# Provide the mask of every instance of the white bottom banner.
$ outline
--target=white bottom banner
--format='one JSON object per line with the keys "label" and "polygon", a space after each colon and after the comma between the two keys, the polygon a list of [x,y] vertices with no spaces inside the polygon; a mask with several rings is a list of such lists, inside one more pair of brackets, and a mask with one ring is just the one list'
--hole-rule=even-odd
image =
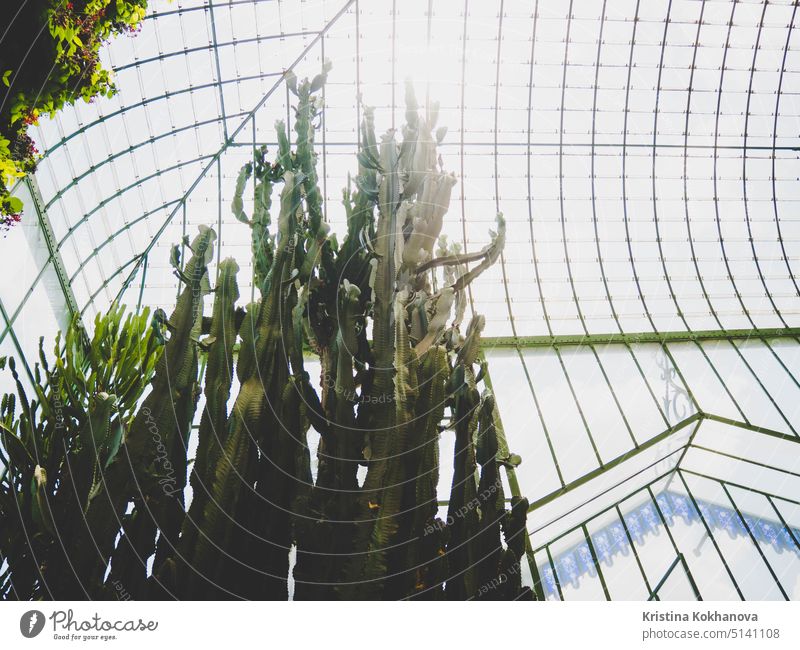
{"label": "white bottom banner", "polygon": [[136,648],[186,647],[193,642],[201,647],[244,647],[255,642],[258,647],[306,648],[318,640],[330,647],[376,647],[382,650],[409,648],[436,643],[451,649],[457,643],[523,649],[565,643],[609,647],[616,649],[655,647],[784,648],[800,648],[800,608],[794,603],[449,603],[376,603],[136,602],[4,602],[0,607],[0,636],[3,648],[91,647]]}

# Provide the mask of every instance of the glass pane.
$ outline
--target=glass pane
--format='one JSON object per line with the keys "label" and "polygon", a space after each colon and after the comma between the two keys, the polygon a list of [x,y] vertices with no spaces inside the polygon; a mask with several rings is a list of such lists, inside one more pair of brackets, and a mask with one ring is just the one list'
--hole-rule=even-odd
{"label": "glass pane", "polygon": [[607,513],[592,520],[587,526],[595,550],[612,600],[647,600],[650,594],[637,561],[621,522],[614,509]]}
{"label": "glass pane", "polygon": [[[718,551],[710,537],[697,510],[687,495],[679,478],[675,477],[668,482],[656,498],[659,510],[666,521],[679,552],[683,554],[702,597],[706,600],[739,600],[738,592],[725,567],[727,556],[724,551]],[[662,571],[661,577],[666,573]]]}
{"label": "glass pane", "polygon": [[522,492],[531,502],[561,487],[554,461],[549,449],[545,432],[526,378],[523,363],[516,351],[496,349],[486,352],[494,392],[510,451],[519,454],[523,461],[516,472],[519,480]]}
{"label": "glass pane", "polygon": [[745,599],[750,600],[783,600],[780,590],[741,521],[733,509],[720,484],[697,476],[686,474],[685,479],[691,493],[697,501],[701,515],[706,522]]}
{"label": "glass pane", "polygon": [[564,600],[604,600],[605,596],[598,568],[593,562],[591,551],[583,530],[576,530],[551,544],[550,548],[563,595]]}

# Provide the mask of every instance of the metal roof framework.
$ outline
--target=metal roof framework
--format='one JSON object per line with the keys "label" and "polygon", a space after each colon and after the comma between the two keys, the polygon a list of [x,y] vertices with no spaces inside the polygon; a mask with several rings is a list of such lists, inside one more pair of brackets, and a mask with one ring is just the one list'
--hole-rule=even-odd
{"label": "metal roof framework", "polygon": [[[51,337],[75,313],[87,323],[116,299],[140,306],[168,306],[177,290],[168,266],[168,248],[201,223],[217,225],[220,255],[233,255],[249,275],[249,235],[227,208],[236,174],[255,145],[275,146],[274,119],[291,120],[291,102],[281,80],[286,69],[311,76],[327,57],[334,61],[319,142],[326,215],[335,232],[343,223],[338,193],[353,165],[362,95],[388,129],[400,121],[403,76],[414,74],[419,95],[442,101],[441,122],[451,127],[441,155],[460,177],[446,230],[469,251],[484,245],[495,211],[505,212],[509,241],[498,265],[469,290],[472,309],[487,316],[486,356],[510,448],[525,460],[509,479],[532,502],[531,519],[550,502],[569,512],[581,486],[624,470],[635,484],[635,461],[685,430],[689,419],[702,431],[710,420],[734,430],[774,432],[795,443],[800,429],[800,292],[793,266],[798,250],[800,71],[797,3],[755,0],[560,1],[308,0],[154,0],[140,37],[112,42],[104,54],[122,89],[115,98],[69,109],[37,131],[46,153],[37,173],[17,188],[26,203],[25,225],[8,235],[5,273],[18,280],[0,292],[0,353],[19,357],[30,376],[40,335]],[[537,572],[549,566],[556,580],[557,534],[544,537],[531,524],[531,578],[545,598]],[[695,448],[693,433],[669,471],[685,486]],[[698,594],[707,586],[693,578],[690,557],[677,541],[669,575],[681,567]],[[765,433],[734,454],[743,467],[773,440]],[[669,576],[650,574],[639,564],[649,597],[659,597]],[[579,525],[598,575],[602,573],[586,517]],[[800,511],[779,511],[784,530],[797,528]],[[778,596],[800,595],[774,574]],[[722,466],[707,478],[730,491]],[[800,469],[796,461],[783,472],[792,479]],[[626,526],[619,499],[612,506]],[[766,499],[785,499],[778,487]],[[614,590],[601,578],[603,597]],[[763,551],[756,538],[750,552]]]}

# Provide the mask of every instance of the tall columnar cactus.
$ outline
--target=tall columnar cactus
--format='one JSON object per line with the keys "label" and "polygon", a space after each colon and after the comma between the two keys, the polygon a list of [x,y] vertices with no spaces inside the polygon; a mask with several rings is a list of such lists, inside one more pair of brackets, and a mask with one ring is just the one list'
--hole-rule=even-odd
{"label": "tall columnar cactus", "polygon": [[[188,440],[198,398],[198,344],[202,329],[203,298],[210,290],[207,265],[213,257],[214,230],[202,226],[199,233],[189,246],[192,256],[182,270],[176,267],[176,274],[184,285],[175,308],[168,320],[159,311],[154,316],[153,327],[158,336],[167,339],[152,380],[149,393],[141,403],[127,435],[120,459],[107,471],[107,480],[87,512],[87,517],[97,521],[104,543],[110,533],[115,533],[123,516],[122,538],[111,560],[111,576],[118,580],[123,563],[129,584],[136,585],[136,589],[156,597],[169,596],[174,589],[174,556],[184,514],[184,492],[186,477]],[[147,580],[146,567],[127,564],[131,557],[147,558],[154,552],[154,580]],[[100,546],[99,561],[94,562],[93,579],[99,579],[108,567],[103,558],[107,551],[105,546]],[[126,514],[127,504],[133,502],[133,512]]]}
{"label": "tall columnar cactus", "polygon": [[209,500],[215,472],[227,440],[228,428],[228,403],[230,398],[234,367],[234,349],[238,332],[238,322],[235,304],[240,296],[236,277],[239,267],[235,260],[228,258],[221,263],[215,292],[209,335],[202,344],[207,354],[204,391],[205,403],[198,432],[198,443],[190,478],[193,494],[191,504],[183,524],[183,530],[179,545],[179,563],[184,573],[182,577],[185,583],[189,569],[184,556],[192,551],[197,542],[198,529]]}
{"label": "tall columnar cactus", "polygon": [[[272,162],[263,146],[240,172],[231,205],[232,214],[251,229],[254,280],[261,298],[238,312],[237,261],[222,261],[213,290],[207,279],[215,233],[204,228],[191,245],[192,258],[181,271],[177,247],[172,256],[185,287],[169,320],[158,310],[148,341],[165,345],[145,399],[129,387],[120,401],[107,391],[89,391],[89,412],[75,436],[80,473],[74,489],[84,496],[87,528],[74,534],[97,536],[97,553],[88,553],[79,568],[95,596],[112,596],[120,583],[138,598],[287,598],[291,548],[295,546],[294,598],[308,598],[517,598],[526,595],[519,580],[527,502],[515,498],[508,512],[497,459],[507,451],[496,433],[494,396],[481,386],[484,370],[478,360],[484,318],[474,315],[462,333],[468,284],[498,259],[506,237],[502,214],[487,246],[468,255],[441,234],[456,177],[444,170],[436,149],[446,130],[437,126],[438,105],[421,112],[409,83],[406,92],[406,119],[400,142],[393,130],[376,138],[374,111],[366,107],[359,130],[358,172],[343,193],[348,228],[340,246],[325,221],[314,147],[315,125],[322,109],[319,96],[329,65],[312,81],[286,77],[296,99],[294,152],[284,123],[277,123],[278,151]],[[47,507],[59,461],[45,467],[34,464],[29,439],[33,412],[49,405],[47,394],[35,406],[27,405],[19,419],[4,401],[4,449],[16,450],[7,484],[31,483],[25,497],[29,523],[45,533],[61,522]],[[16,557],[20,541],[2,538],[0,547],[25,581],[25,594],[41,593],[34,566]],[[437,518],[440,461],[454,463],[447,522]],[[188,440],[200,390],[205,394],[195,459],[187,459]],[[309,352],[321,359],[321,394],[316,391],[303,364]],[[439,460],[439,437],[451,429],[456,441],[453,460]],[[307,438],[311,426],[320,434],[316,476],[312,474]],[[212,317],[203,319],[203,295],[214,292]],[[192,500],[187,512],[182,498],[189,468]],[[9,519],[8,490],[3,492],[0,513]],[[245,213],[245,198],[252,182],[253,213]],[[118,401],[126,405],[126,418],[114,417]],[[198,376],[198,355],[207,355],[203,376]],[[234,371],[240,390],[230,404]],[[153,555],[153,569],[148,572],[144,560]]]}

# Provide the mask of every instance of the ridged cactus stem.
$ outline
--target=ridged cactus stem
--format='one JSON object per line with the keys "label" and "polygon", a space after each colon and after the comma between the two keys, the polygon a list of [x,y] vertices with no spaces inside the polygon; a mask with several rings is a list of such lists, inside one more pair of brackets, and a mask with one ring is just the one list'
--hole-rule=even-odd
{"label": "ridged cactus stem", "polygon": [[182,277],[184,285],[174,312],[164,325],[170,329],[170,334],[153,376],[150,393],[141,404],[121,451],[105,476],[103,486],[89,504],[86,514],[94,540],[85,543],[98,543],[98,559],[92,571],[93,577],[99,584],[106,565],[101,558],[110,556],[119,522],[129,500],[136,499],[139,507],[150,513],[161,530],[160,548],[157,552],[156,566],[160,565],[176,546],[183,512],[183,490],[186,479],[186,447],[197,398],[197,340],[201,330],[203,296],[208,290],[207,265],[213,256],[214,231],[202,226],[191,246],[193,253]]}
{"label": "ridged cactus stem", "polygon": [[470,540],[477,532],[478,514],[474,504],[477,494],[475,449],[472,441],[476,432],[479,398],[471,368],[457,365],[454,372],[454,407],[455,429],[454,468],[448,513],[448,527],[450,531],[448,546],[448,567],[451,578],[447,581],[446,590],[448,600],[463,600],[472,596],[478,588],[474,569],[477,558]]}
{"label": "ridged cactus stem", "polygon": [[215,291],[211,324],[207,344],[207,359],[205,371],[205,404],[198,432],[198,444],[190,480],[193,492],[193,499],[183,526],[180,548],[183,555],[188,554],[196,542],[197,533],[213,482],[214,472],[226,442],[228,430],[228,405],[233,375],[234,347],[237,335],[235,304],[239,297],[237,278],[239,267],[235,260],[228,258],[220,264],[218,281]]}
{"label": "ridged cactus stem", "polygon": [[[229,584],[233,577],[232,570],[238,570],[235,561],[231,558],[232,530],[241,527],[242,518],[253,516],[246,510],[247,498],[258,478],[259,466],[257,445],[272,444],[262,436],[275,431],[276,409],[280,403],[289,373],[288,360],[282,348],[282,334],[286,327],[291,331],[291,308],[285,304],[286,287],[295,249],[291,241],[296,229],[295,214],[300,203],[300,187],[296,184],[297,176],[293,171],[285,171],[279,219],[279,230],[274,259],[265,283],[266,290],[260,303],[242,323],[243,344],[240,350],[237,372],[242,386],[228,418],[228,437],[225,448],[218,461],[212,483],[211,498],[205,507],[202,524],[193,555],[193,566],[196,572],[191,582],[197,592],[218,598],[219,591],[200,576],[219,576],[219,586]],[[271,454],[272,447],[264,447],[262,453]],[[266,520],[262,517],[256,525],[262,526]]]}

